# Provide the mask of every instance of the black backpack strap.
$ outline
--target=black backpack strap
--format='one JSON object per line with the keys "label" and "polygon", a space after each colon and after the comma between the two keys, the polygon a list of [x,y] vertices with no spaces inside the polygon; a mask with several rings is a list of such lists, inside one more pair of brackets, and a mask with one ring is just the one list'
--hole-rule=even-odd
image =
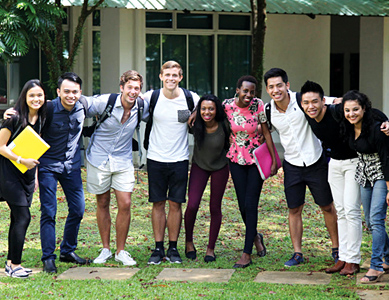
{"label": "black backpack strap", "polygon": [[272,129],[271,116],[271,103],[266,103],[264,108],[265,110],[265,114],[267,119],[268,129],[270,130]]}
{"label": "black backpack strap", "polygon": [[153,120],[153,113],[160,93],[160,89],[153,91],[150,99],[149,112],[149,118],[146,125],[144,140],[144,148],[148,151],[150,133],[151,131]]}
{"label": "black backpack strap", "polygon": [[45,121],[42,127],[42,132],[43,132],[49,128],[52,122],[53,118],[54,109],[54,105],[53,105],[52,101],[47,101],[46,116]]}
{"label": "black backpack strap", "polygon": [[184,88],[182,88],[183,92],[184,92],[187,103],[188,109],[191,111],[189,112],[193,112],[194,108],[194,101],[192,95],[192,93],[188,90]]}
{"label": "black backpack strap", "polygon": [[301,104],[302,100],[302,96],[300,92],[296,92],[296,100],[298,105],[303,112],[304,112],[304,111]]}
{"label": "black backpack strap", "polygon": [[96,124],[96,129],[109,117],[110,117],[113,110],[114,105],[118,95],[119,94],[113,93],[111,94],[110,95],[107,104],[103,112],[99,117]]}
{"label": "black backpack strap", "polygon": [[137,128],[139,128],[141,120],[142,120],[144,109],[144,100],[142,98],[138,97],[137,99],[138,111],[138,115]]}

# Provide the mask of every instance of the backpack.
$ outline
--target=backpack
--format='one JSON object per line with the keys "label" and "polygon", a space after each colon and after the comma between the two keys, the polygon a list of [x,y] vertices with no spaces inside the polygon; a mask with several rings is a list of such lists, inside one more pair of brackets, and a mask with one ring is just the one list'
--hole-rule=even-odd
{"label": "backpack", "polygon": [[[91,137],[95,130],[109,117],[110,117],[118,94],[114,93],[110,95],[107,104],[102,114],[98,116],[98,119],[94,121],[92,125],[83,127],[82,134],[85,137]],[[139,131],[140,123],[142,119],[144,107],[144,102],[142,98],[137,98],[138,110],[138,119],[136,128],[138,139],[140,139],[140,135]],[[52,102],[47,102],[47,106],[46,121],[44,125],[45,127],[49,127],[51,123],[53,118],[54,108]],[[86,99],[83,95],[79,99],[80,103],[83,105],[84,115],[87,116],[88,104]],[[132,142],[132,146],[133,151],[139,151],[139,145],[137,141],[133,138]]]}
{"label": "backpack", "polygon": [[[153,115],[156,104],[160,94],[161,89],[159,89],[153,91],[150,99],[149,112],[149,118],[146,125],[144,140],[144,147],[147,151],[148,150],[150,134],[153,122]],[[185,95],[186,100],[189,111],[192,112],[194,108],[194,101],[191,93],[188,89],[181,88],[183,91]]]}

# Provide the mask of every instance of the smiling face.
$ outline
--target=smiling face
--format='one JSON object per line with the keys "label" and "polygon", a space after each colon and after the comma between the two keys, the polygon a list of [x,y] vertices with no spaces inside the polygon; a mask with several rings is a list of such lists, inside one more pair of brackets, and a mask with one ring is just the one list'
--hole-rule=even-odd
{"label": "smiling face", "polygon": [[252,100],[255,96],[256,86],[254,83],[247,81],[243,81],[241,87],[236,89],[236,92],[238,96],[238,101],[236,104],[241,108],[249,106]]}
{"label": "smiling face", "polygon": [[33,87],[27,91],[26,97],[26,101],[27,105],[29,108],[29,110],[38,111],[45,101],[45,95],[43,89],[39,86],[35,86]]}
{"label": "smiling face", "polygon": [[122,94],[121,101],[122,101],[122,105],[134,105],[135,102],[138,97],[141,90],[141,83],[140,81],[128,80],[124,85],[120,85],[120,89]]}
{"label": "smiling face", "polygon": [[279,102],[289,100],[288,91],[290,87],[290,86],[289,82],[286,83],[283,81],[281,76],[277,77],[273,77],[268,79],[267,82],[266,90],[269,95],[274,101]]}
{"label": "smiling face", "polygon": [[365,111],[365,109],[361,106],[357,100],[348,100],[344,102],[344,113],[345,117],[349,122],[355,126],[360,126],[362,123],[363,118]]}
{"label": "smiling face", "polygon": [[175,67],[171,68],[163,69],[161,74],[159,75],[160,79],[163,83],[163,88],[165,88],[168,90],[172,91],[177,88],[183,77],[183,76],[179,74],[181,73],[181,69],[177,68],[178,67]]}
{"label": "smiling face", "polygon": [[81,95],[82,92],[79,84],[75,82],[65,79],[62,83],[60,87],[61,88],[57,88],[57,94],[60,98],[61,99],[61,103],[65,109],[69,111],[72,110],[74,106],[79,99]]}
{"label": "smiling face", "polygon": [[309,92],[302,94],[302,100],[301,104],[305,113],[311,118],[317,119],[321,120],[324,114],[324,112],[323,108],[325,104],[325,100],[320,97],[319,93],[313,92]]}
{"label": "smiling face", "polygon": [[201,118],[203,119],[205,123],[210,123],[214,121],[215,120],[216,112],[216,106],[214,102],[209,100],[205,100],[201,102],[200,110],[201,114]]}

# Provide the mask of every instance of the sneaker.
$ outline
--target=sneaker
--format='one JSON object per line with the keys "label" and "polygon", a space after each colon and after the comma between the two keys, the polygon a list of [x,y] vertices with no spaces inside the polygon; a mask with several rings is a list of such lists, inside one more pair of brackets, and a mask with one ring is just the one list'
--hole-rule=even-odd
{"label": "sneaker", "polygon": [[166,259],[172,263],[182,263],[182,260],[179,254],[177,249],[175,248],[169,248],[167,252],[167,254]]}
{"label": "sneaker", "polygon": [[[32,273],[32,269],[26,268],[21,266],[21,267],[26,273],[30,274]],[[7,263],[6,261],[5,263],[5,273],[8,274],[6,273],[10,272],[10,267]]]}
{"label": "sneaker", "polygon": [[299,264],[304,262],[303,254],[301,253],[295,252],[290,260],[286,261],[284,265],[287,267],[295,266]]}
{"label": "sneaker", "polygon": [[123,265],[128,266],[132,266],[137,264],[136,262],[127,251],[123,250],[121,250],[118,255],[115,252],[115,261],[124,263],[123,264]]}
{"label": "sneaker", "polygon": [[159,265],[162,261],[165,256],[164,250],[159,248],[155,248],[151,256],[148,261],[148,265],[149,264]]}
{"label": "sneaker", "polygon": [[23,267],[18,267],[14,269],[13,270],[11,266],[8,266],[7,270],[6,268],[6,275],[14,278],[18,278],[25,279],[29,277],[29,273],[26,272]]}
{"label": "sneaker", "polygon": [[93,260],[93,263],[97,264],[101,264],[104,263],[111,258],[112,258],[112,253],[109,248],[104,248],[100,250],[100,253],[98,257]]}

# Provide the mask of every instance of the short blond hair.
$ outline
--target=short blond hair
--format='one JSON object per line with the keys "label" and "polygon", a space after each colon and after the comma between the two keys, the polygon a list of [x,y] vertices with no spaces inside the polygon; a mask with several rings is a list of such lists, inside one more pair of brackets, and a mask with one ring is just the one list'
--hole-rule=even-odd
{"label": "short blond hair", "polygon": [[140,82],[141,88],[143,87],[143,78],[141,74],[134,70],[128,70],[121,75],[120,80],[120,86],[124,86],[126,83],[127,82],[131,80]]}
{"label": "short blond hair", "polygon": [[161,75],[163,75],[163,71],[166,69],[174,68],[178,68],[179,70],[179,75],[182,76],[183,76],[183,71],[181,66],[178,62],[172,60],[165,62],[162,66],[160,72]]}

